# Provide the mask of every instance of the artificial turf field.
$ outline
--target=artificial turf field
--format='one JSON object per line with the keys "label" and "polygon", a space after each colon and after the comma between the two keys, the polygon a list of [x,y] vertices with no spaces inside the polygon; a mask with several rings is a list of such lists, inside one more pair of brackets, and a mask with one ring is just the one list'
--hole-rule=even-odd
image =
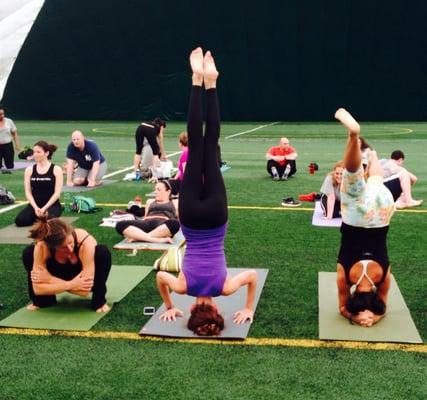
{"label": "artificial turf field", "polygon": [[[311,227],[313,203],[302,203],[300,208],[286,209],[280,206],[281,198],[318,191],[325,175],[342,156],[347,132],[337,123],[223,123],[221,135],[222,158],[233,168],[224,174],[229,204],[229,228],[225,244],[228,266],[266,268],[270,270],[247,341],[242,343],[164,341],[141,339],[136,334],[148,318],[142,312],[144,306],[160,306],[153,272],[87,334],[17,330],[0,328],[0,399],[134,399],[157,398],[195,399],[348,399],[353,398],[390,399],[427,399],[425,345],[380,345],[318,342],[317,275],[319,271],[334,271],[340,236],[338,229]],[[427,334],[426,291],[427,205],[397,212],[392,220],[388,238],[392,270],[423,340]],[[79,129],[98,143],[107,159],[110,173],[130,167],[133,159],[135,122],[57,122],[15,121],[22,145],[31,145],[41,138],[59,146],[53,162],[62,163],[72,130]],[[427,151],[427,123],[400,122],[362,123],[362,134],[383,158],[396,149],[402,149],[406,156],[405,166],[420,179],[413,188],[413,198],[427,200],[427,189],[425,159]],[[123,172],[109,179],[119,179],[118,183],[86,193],[101,205],[102,211],[80,217],[75,225],[86,229],[111,249],[121,238],[113,229],[98,227],[100,220],[115,208],[124,208],[128,201],[153,190],[153,186],[146,183],[121,181]],[[0,301],[5,305],[0,311],[0,318],[4,318],[27,303],[26,278],[20,259],[23,245],[0,245]],[[297,175],[286,182],[274,182],[266,175],[264,155],[268,147],[276,144],[281,136],[287,136],[298,152]],[[114,264],[151,265],[160,252],[141,252],[130,258],[126,252],[112,250]],[[18,200],[25,200],[22,170],[9,175],[0,175],[1,184],[13,192]],[[178,152],[177,135],[186,128],[184,123],[168,123],[165,145],[168,154]],[[18,209],[0,214],[0,228],[12,224]],[[319,164],[320,170],[314,175],[309,175],[307,167],[312,160]],[[176,163],[178,154],[170,158]]]}

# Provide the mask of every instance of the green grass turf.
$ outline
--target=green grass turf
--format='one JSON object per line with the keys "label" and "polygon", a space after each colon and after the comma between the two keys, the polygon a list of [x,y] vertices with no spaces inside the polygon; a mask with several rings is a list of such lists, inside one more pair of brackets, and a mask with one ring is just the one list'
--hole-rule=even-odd
{"label": "green grass turf", "polygon": [[[426,398],[426,389],[422,375],[426,371],[422,355],[399,352],[356,351],[333,349],[280,348],[159,343],[75,338],[10,336],[0,334],[1,359],[4,366],[0,373],[1,382],[12,382],[0,387],[0,399],[61,398],[147,398],[173,396],[177,398],[366,398]],[[269,274],[250,333],[252,337],[317,339],[317,271],[334,271],[339,242],[339,229],[315,228],[311,226],[311,212],[294,210],[253,210],[229,209],[229,229],[225,244],[228,264],[233,267],[270,268]],[[232,167],[224,176],[230,205],[280,207],[281,198],[318,190],[325,175],[336,161],[342,158],[346,135],[339,123],[279,123],[227,139],[231,135],[267,124],[268,123],[223,123],[222,128],[222,156]],[[393,218],[389,235],[389,252],[394,274],[422,337],[427,335],[426,296],[426,276],[427,214],[398,212]],[[63,160],[72,129],[80,129],[99,144],[109,163],[109,172],[131,166],[134,148],[134,122],[46,122],[16,121],[22,145],[31,145],[41,138],[60,146],[53,159],[60,164]],[[387,123],[362,123],[362,133],[383,158],[393,150],[400,149],[406,153],[406,167],[420,178],[413,188],[413,197],[427,200],[425,157],[427,146],[427,124],[407,122]],[[146,279],[93,328],[98,331],[137,332],[147,319],[142,312],[144,306],[157,306],[162,303],[155,287],[154,272]],[[6,305],[0,312],[1,319],[27,303],[25,274],[20,259],[22,245],[0,245],[0,301]],[[297,176],[286,182],[273,182],[266,176],[264,155],[268,147],[275,144],[285,134],[299,152]],[[152,185],[132,182],[119,182],[87,193],[99,202],[125,203],[138,195],[152,191]],[[76,225],[90,231],[100,242],[112,247],[121,238],[113,229],[98,227],[98,223],[112,208],[104,206],[102,212],[81,216]],[[127,252],[113,250],[113,264],[151,265],[160,252],[141,252],[135,257],[129,257]],[[0,176],[2,185],[13,191],[18,199],[24,200],[23,170]],[[184,123],[169,123],[166,132],[166,149],[168,153],[177,151],[177,134],[186,128]],[[13,223],[17,209],[0,215],[0,227]],[[320,169],[315,175],[308,175],[307,165],[312,161],[318,162]],[[311,202],[302,206],[314,207]],[[427,205],[417,208],[426,211]]]}

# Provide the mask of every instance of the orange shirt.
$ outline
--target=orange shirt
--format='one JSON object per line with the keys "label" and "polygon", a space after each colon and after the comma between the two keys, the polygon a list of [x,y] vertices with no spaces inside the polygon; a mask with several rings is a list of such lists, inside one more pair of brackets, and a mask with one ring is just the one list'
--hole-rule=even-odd
{"label": "orange shirt", "polygon": [[[283,149],[279,146],[272,146],[267,152],[273,156],[286,156],[290,154],[295,153],[296,151],[293,147],[289,146],[286,150]],[[278,162],[280,166],[285,166],[286,162],[286,160],[283,160]]]}

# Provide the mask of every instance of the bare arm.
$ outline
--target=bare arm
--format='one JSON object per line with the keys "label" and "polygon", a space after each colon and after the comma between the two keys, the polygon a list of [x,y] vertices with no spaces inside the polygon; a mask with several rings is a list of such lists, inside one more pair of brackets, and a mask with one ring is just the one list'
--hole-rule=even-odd
{"label": "bare arm", "polygon": [[100,166],[100,162],[99,160],[93,162],[92,167],[88,175],[88,187],[92,187],[96,185],[96,177],[99,171]]}
{"label": "bare arm", "polygon": [[353,315],[346,309],[346,304],[350,296],[350,287],[347,282],[344,269],[341,264],[337,264],[337,279],[338,297],[338,301],[339,311],[346,319],[352,320]]}
{"label": "bare arm", "polygon": [[170,294],[169,289],[177,293],[182,294],[186,294],[187,288],[185,278],[181,272],[178,277],[178,278],[171,274],[163,271],[159,271],[156,276],[156,280],[158,289],[167,310],[167,311],[159,317],[166,321],[175,321],[177,316],[183,316],[182,311],[174,307]]}
{"label": "bare arm", "polygon": [[157,134],[157,139],[160,149],[160,154],[161,152],[160,159],[162,160],[166,160],[166,155],[164,149],[164,130],[163,125],[161,128],[160,126],[160,131],[158,135]]}
{"label": "bare arm", "polygon": [[25,193],[26,197],[30,204],[37,214],[37,210],[39,210],[39,209],[36,203],[32,194],[31,185],[31,179],[32,171],[33,167],[32,166],[25,168],[24,179],[24,185]]}
{"label": "bare arm", "polygon": [[67,186],[73,186],[73,178],[74,164],[74,160],[72,159],[67,158],[66,161],[67,164],[66,167],[67,178],[66,181]]}
{"label": "bare arm", "polygon": [[327,197],[327,213],[326,218],[328,219],[332,219],[333,217],[333,213],[335,205],[335,202],[336,198],[335,193],[331,192],[333,193],[328,194]]}
{"label": "bare arm", "polygon": [[150,199],[146,201],[145,210],[145,212],[144,217],[148,215],[148,212],[151,205],[155,200],[154,199]]}
{"label": "bare arm", "polygon": [[19,139],[18,133],[16,129],[15,129],[11,131],[11,133],[12,137],[15,144],[15,149],[18,151],[22,150],[21,149]]}
{"label": "bare arm", "polygon": [[248,319],[251,323],[253,320],[253,310],[255,298],[256,290],[257,279],[257,275],[255,270],[249,270],[240,273],[233,277],[227,277],[223,288],[222,295],[228,296],[232,294],[238,290],[242,286],[247,285],[247,296],[245,308],[236,312],[234,316],[234,322],[238,324],[243,323]]}
{"label": "bare arm", "polygon": [[285,160],[296,160],[298,156],[297,152],[293,152],[285,156],[284,157]]}

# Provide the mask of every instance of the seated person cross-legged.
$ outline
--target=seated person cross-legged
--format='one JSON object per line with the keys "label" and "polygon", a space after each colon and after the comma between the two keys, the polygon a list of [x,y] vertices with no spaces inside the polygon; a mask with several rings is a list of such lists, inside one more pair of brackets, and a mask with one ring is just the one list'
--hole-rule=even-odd
{"label": "seated person cross-legged", "polygon": [[271,147],[267,152],[265,156],[267,160],[267,171],[271,176],[275,180],[286,180],[297,172],[296,165],[296,160],[298,156],[297,152],[294,148],[290,146],[290,142],[286,137],[282,137],[279,142],[280,145]]}
{"label": "seated person cross-legged", "polygon": [[141,219],[126,221],[119,221],[116,226],[116,231],[125,237],[128,241],[133,242],[139,241],[143,242],[162,243],[173,243],[172,237],[179,231],[178,211],[178,199],[171,200],[171,187],[167,180],[163,180],[158,182],[155,187],[155,198],[147,201],[145,209],[145,216]]}
{"label": "seated person cross-legged", "polygon": [[364,327],[369,327],[376,323],[385,315],[390,281],[390,268],[387,247],[387,237],[389,222],[395,210],[394,201],[390,191],[384,186],[382,178],[382,169],[375,151],[370,151],[366,181],[362,163],[361,151],[358,140],[360,126],[347,111],[341,108],[336,112],[335,116],[348,130],[348,140],[344,157],[344,169],[341,187],[341,212],[343,222],[341,228],[341,244],[338,256],[337,269],[337,281],[339,310],[342,315],[350,320]]}

